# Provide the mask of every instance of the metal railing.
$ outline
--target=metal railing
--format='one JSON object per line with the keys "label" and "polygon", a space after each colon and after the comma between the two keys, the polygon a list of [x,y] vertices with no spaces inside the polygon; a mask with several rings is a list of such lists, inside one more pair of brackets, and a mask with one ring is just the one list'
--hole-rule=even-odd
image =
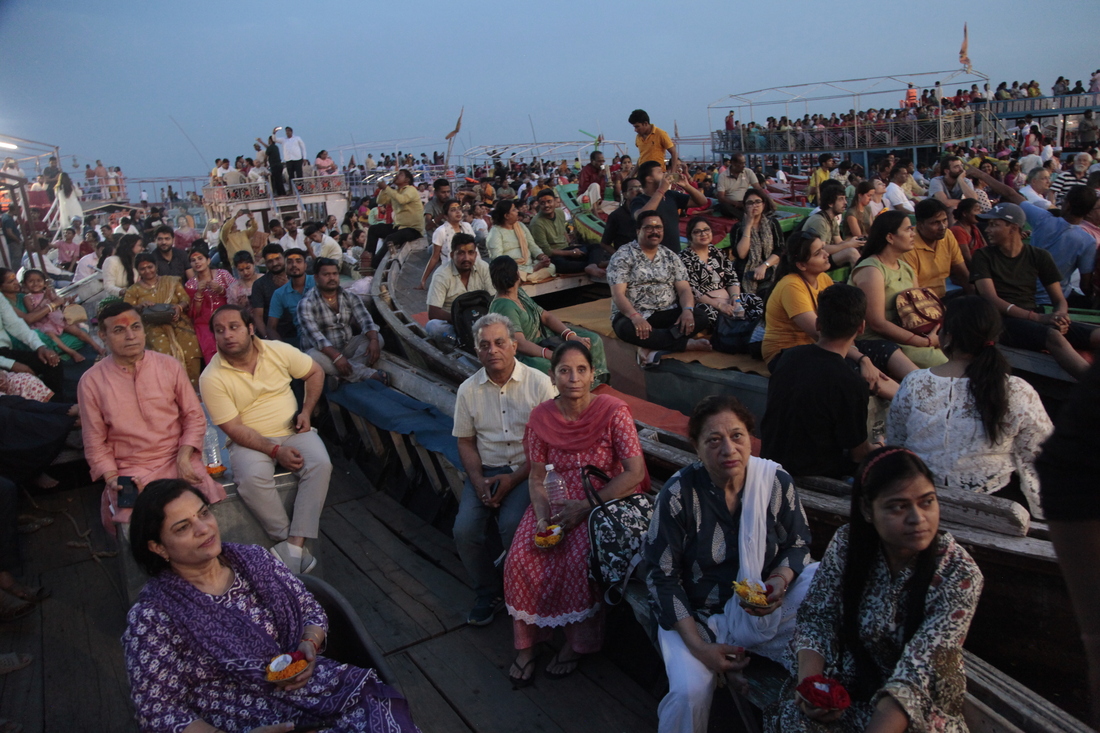
{"label": "metal railing", "polygon": [[1100,93],[1086,93],[1054,96],[1050,97],[1036,97],[997,101],[993,101],[981,104],[989,109],[993,114],[1000,115],[1007,114],[1057,112],[1063,110],[1086,108],[1100,106]]}
{"label": "metal railing", "polygon": [[719,130],[712,133],[712,145],[716,152],[750,152],[759,153],[810,150],[829,151],[886,147],[908,147],[937,144],[973,137],[976,133],[976,116],[971,112],[945,114],[935,119],[886,121],[873,123],[860,122],[835,128],[784,131],[759,129]]}
{"label": "metal railing", "polygon": [[315,194],[322,194],[347,192],[349,187],[345,175],[335,174],[334,175],[318,176],[294,179],[293,183],[296,193],[301,196]]}
{"label": "metal railing", "polygon": [[233,185],[227,185],[207,186],[203,188],[203,198],[205,203],[213,205],[221,205],[269,199],[266,180]]}

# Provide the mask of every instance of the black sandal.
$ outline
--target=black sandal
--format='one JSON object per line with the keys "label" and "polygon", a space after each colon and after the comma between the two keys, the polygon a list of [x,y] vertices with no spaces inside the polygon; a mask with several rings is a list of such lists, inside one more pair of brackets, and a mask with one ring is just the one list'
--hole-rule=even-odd
{"label": "black sandal", "polygon": [[[545,672],[548,679],[555,680],[562,679],[571,675],[576,671],[583,656],[579,655],[575,659],[569,660],[559,660],[560,651],[554,655]],[[572,665],[567,671],[555,673],[550,671],[548,667],[556,665]]]}
{"label": "black sandal", "polygon": [[[520,690],[533,684],[535,671],[533,668],[537,660],[537,655],[532,657],[527,663],[521,667],[518,662],[519,657],[518,656],[513,660],[512,667],[519,668],[521,677],[514,677],[509,669],[509,678],[512,682],[513,690]],[[522,677],[530,667],[532,668],[530,677]]]}

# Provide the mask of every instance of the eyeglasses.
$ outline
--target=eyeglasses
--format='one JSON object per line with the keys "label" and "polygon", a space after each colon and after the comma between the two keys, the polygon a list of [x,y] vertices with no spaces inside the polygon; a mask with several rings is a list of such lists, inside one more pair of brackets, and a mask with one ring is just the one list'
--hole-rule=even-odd
{"label": "eyeglasses", "polygon": [[709,228],[704,228],[702,229],[696,229],[692,231],[692,235],[711,234],[713,231]]}
{"label": "eyeglasses", "polygon": [[640,228],[644,231],[663,231],[664,228],[663,225],[646,225]]}
{"label": "eyeglasses", "polygon": [[761,200],[750,200],[743,203],[746,206],[764,205],[762,204],[765,203]]}

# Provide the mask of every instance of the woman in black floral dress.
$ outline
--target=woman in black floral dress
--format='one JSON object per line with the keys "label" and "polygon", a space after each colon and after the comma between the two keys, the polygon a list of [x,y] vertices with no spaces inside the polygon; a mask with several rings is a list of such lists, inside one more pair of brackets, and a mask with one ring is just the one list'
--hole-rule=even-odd
{"label": "woman in black floral dress", "polygon": [[[980,596],[984,578],[973,560],[948,532],[939,532],[939,507],[931,474],[919,457],[904,448],[888,445],[869,454],[857,473],[852,492],[850,523],[837,531],[827,549],[800,610],[791,648],[797,662],[797,676],[789,681],[779,703],[767,711],[767,728],[783,732],[894,731],[911,730],[961,733],[967,730],[962,713],[966,690],[962,646]],[[794,695],[794,686],[806,677],[821,674],[839,681],[851,695],[851,706],[842,712],[815,708]]]}
{"label": "woman in black floral dress", "polygon": [[739,319],[748,318],[758,319],[763,312],[763,304],[756,296],[746,297],[742,295],[738,276],[731,261],[720,254],[713,244],[713,235],[710,223],[705,217],[697,216],[691,219],[688,226],[689,247],[679,254],[686,269],[695,300],[696,327],[700,331],[714,330],[720,314]]}

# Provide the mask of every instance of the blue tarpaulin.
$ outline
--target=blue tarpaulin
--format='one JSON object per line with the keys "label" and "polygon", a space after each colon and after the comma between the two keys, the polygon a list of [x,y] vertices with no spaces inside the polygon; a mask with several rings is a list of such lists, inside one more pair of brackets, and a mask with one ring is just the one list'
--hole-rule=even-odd
{"label": "blue tarpaulin", "polygon": [[415,433],[417,441],[428,450],[442,454],[454,465],[461,470],[456,438],[452,436],[453,419],[436,408],[385,386],[376,380],[365,380],[358,383],[343,385],[335,391],[327,393],[328,399],[355,414],[359,415],[381,430],[407,435]]}

